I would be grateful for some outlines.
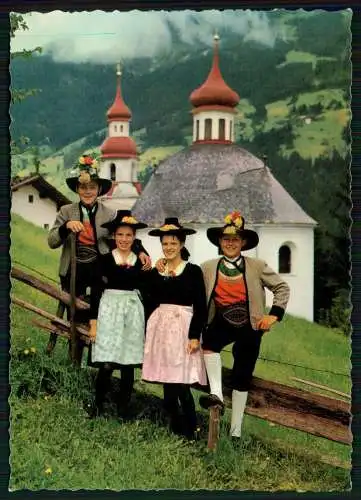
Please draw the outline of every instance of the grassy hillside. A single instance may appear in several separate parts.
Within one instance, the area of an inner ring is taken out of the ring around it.
[[[159,385],[142,383],[137,373],[136,391],[132,403],[136,420],[120,424],[112,415],[95,421],[87,421],[82,402],[91,398],[93,370],[83,370],[77,374],[67,363],[67,345],[63,339],[59,339],[53,360],[43,354],[48,335],[31,324],[33,315],[14,306],[11,315],[11,349],[12,353],[11,374],[11,489],[70,488],[151,489],[166,488],[189,489],[230,489],[326,491],[349,489],[350,447],[338,444],[297,431],[284,428],[247,415],[244,424],[244,438],[241,450],[234,449],[227,437],[230,414],[228,409],[222,423],[222,435],[217,453],[211,454],[206,453],[207,413],[196,406],[202,431],[202,440],[194,445],[186,445],[168,432],[162,416]],[[289,317],[264,338],[261,357],[333,372],[348,373],[350,349],[349,341],[335,331]],[[52,280],[56,280],[59,251],[47,249],[45,231],[13,215],[11,227],[11,256],[13,260],[40,271]],[[294,375],[325,384],[350,393],[350,378],[259,360],[255,375],[293,385],[290,377]],[[13,281],[12,293],[49,311],[55,312],[56,303],[39,292]],[[224,364],[231,365],[230,353],[224,352]],[[197,403],[199,394],[194,391]]]
[[[76,196],[67,186],[65,181],[70,171],[69,166],[65,162],[68,154],[73,158],[82,153],[91,152],[95,152],[100,156],[99,144],[82,148],[84,144],[89,144],[88,138],[84,137],[60,150],[50,156],[46,157],[41,160],[40,173],[44,175],[49,183],[56,187],[61,192],[71,200],[75,201]],[[143,151],[139,147],[139,165],[138,169],[140,173],[146,166],[152,164],[157,164],[162,160],[175,153],[181,150],[184,146],[164,146],[160,147],[151,147]],[[32,155],[25,154],[20,157],[13,157],[12,164],[12,171],[20,177],[25,177],[34,171]],[[134,133],[134,138],[137,142],[138,133]],[[140,146],[141,142],[136,145]]]

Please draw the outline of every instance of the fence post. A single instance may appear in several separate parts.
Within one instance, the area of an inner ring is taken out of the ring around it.
[[[77,357],[77,336],[75,319],[76,305],[76,236],[75,232],[70,234],[71,244],[71,250],[70,289],[70,333],[69,354],[71,360],[75,365]]]
[[[208,442],[207,447],[211,450],[215,450],[216,448],[219,437],[220,425],[220,417],[221,407],[217,405],[215,406],[211,406],[209,410],[209,423]]]

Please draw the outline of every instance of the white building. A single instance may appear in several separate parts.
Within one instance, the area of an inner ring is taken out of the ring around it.
[[[100,177],[111,179],[113,183],[111,190],[101,199],[106,205],[115,209],[131,209],[139,195],[141,191],[141,186],[137,179],[138,159],[136,144],[132,137],[130,137],[130,129],[131,111],[125,103],[122,97],[120,83],[121,73],[119,64],[117,70],[117,83],[115,100],[107,113],[108,129],[108,135],[100,147],[101,153]]]
[[[34,174],[24,178],[16,178],[12,180],[11,187],[12,196],[11,201],[11,211],[32,223],[45,229],[49,229],[53,224],[57,214],[61,206],[71,203],[71,201],[50,184],[39,174]]]
[[[163,223],[165,217],[178,217],[180,222],[197,230],[197,234],[187,238],[186,245],[191,254],[191,261],[198,264],[208,259],[217,257],[217,248],[210,243],[206,236],[207,227],[222,226],[225,215],[235,210],[240,211],[246,221],[246,227],[252,228],[259,234],[260,245],[245,254],[263,259],[290,284],[291,295],[287,313],[313,321],[314,275],[314,228],[316,224],[278,182],[264,162],[234,143],[234,114],[240,97],[224,81],[219,68],[218,37],[215,37],[213,65],[206,81],[190,95],[193,106],[193,144],[161,162],[133,208],[134,215],[149,225],[148,229],[139,231],[139,236],[155,262],[162,254],[159,239],[147,235],[149,230]],[[271,294],[267,293],[267,304],[271,306]]]

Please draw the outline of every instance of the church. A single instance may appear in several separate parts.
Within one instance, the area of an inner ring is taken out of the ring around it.
[[[197,234],[187,237],[186,245],[191,255],[190,261],[199,264],[217,256],[217,250],[207,239],[206,232],[209,227],[222,224],[226,213],[239,210],[245,219],[247,227],[256,231],[260,241],[259,245],[244,254],[264,260],[287,281],[292,290],[287,313],[313,322],[314,268],[314,229],[317,223],[304,211],[275,178],[265,162],[234,143],[235,109],[240,100],[239,94],[227,85],[220,71],[219,54],[219,38],[216,34],[214,38],[213,62],[209,74],[204,83],[190,94],[193,119],[193,141],[190,146],[161,161],[142,193],[137,179],[137,155],[135,143],[129,134],[130,111],[123,101],[120,89],[120,72],[118,67],[118,80],[115,100],[108,112],[108,136],[101,146],[102,164],[100,174],[113,180],[113,190],[104,198],[104,202],[119,209],[123,208],[132,209],[134,215],[148,224],[150,228],[137,232],[155,262],[162,254],[159,239],[148,236],[148,231],[163,222],[165,217],[177,216],[182,223],[197,230]],[[266,295],[267,304],[271,305],[271,295],[267,290]]]

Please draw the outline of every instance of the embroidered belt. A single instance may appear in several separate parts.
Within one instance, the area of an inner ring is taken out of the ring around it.
[[[77,251],[77,255],[76,259],[78,263],[82,263],[82,264],[94,262],[97,258],[98,254],[97,255],[97,250],[95,246],[79,245],[78,244]]]
[[[222,307],[217,307],[218,311],[224,320],[234,327],[242,327],[249,323],[249,319],[247,305],[245,302],[237,302],[239,303],[232,304],[228,306]]]

